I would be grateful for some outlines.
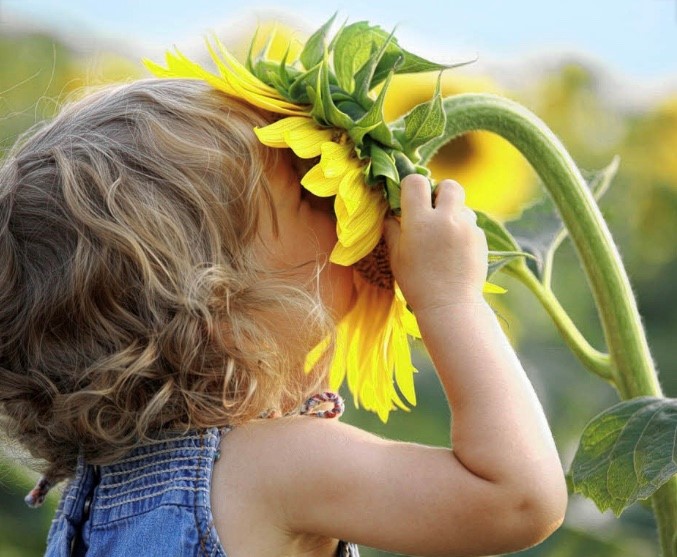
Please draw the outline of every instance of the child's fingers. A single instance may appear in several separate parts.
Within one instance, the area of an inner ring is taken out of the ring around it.
[[[439,183],[436,188],[434,194],[434,200],[435,208],[444,211],[448,211],[458,216],[465,208],[465,192],[462,186],[458,182],[447,179]]]
[[[390,216],[384,220],[383,233],[386,243],[390,251],[394,249],[399,239],[400,231],[400,224],[396,217]]]
[[[402,221],[405,222],[412,217],[414,218],[422,212],[432,208],[430,181],[425,177],[418,174],[412,174],[405,177],[401,182],[401,188],[400,199],[402,215]]]

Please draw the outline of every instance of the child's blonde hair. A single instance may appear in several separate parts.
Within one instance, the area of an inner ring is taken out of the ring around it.
[[[292,410],[324,382],[324,373],[304,376],[303,358],[311,346],[332,331],[332,323],[314,288],[305,288],[282,274],[265,271],[254,250],[258,220],[267,217],[266,204],[272,209],[266,173],[276,166],[277,153],[259,144],[252,127],[269,123],[271,117],[192,80],[144,80],[96,92],[71,106],[8,153],[0,173],[0,406],[6,431],[49,465],[47,472],[54,480],[71,475],[79,452],[92,464],[109,462],[161,430],[238,424],[269,410],[283,412]]]

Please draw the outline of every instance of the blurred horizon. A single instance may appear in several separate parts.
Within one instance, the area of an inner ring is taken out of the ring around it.
[[[564,5],[527,0],[505,3],[498,0],[482,0],[472,3],[453,1],[445,3],[422,0],[413,11],[411,4],[401,1],[367,4],[353,0],[344,0],[333,3],[309,4],[303,0],[250,0],[245,7],[233,0],[197,0],[192,3],[124,0],[113,2],[93,3],[86,0],[0,0],[0,32],[15,28],[49,32],[76,50],[87,54],[102,49],[139,61],[143,56],[160,58],[164,51],[176,45],[189,52],[201,49],[204,36],[211,33],[241,41],[251,35],[259,22],[277,19],[305,37],[334,13],[338,14],[336,28],[343,21],[367,20],[386,29],[396,28],[401,44],[422,55],[444,62],[478,58],[463,72],[489,74],[507,88],[537,78],[552,70],[556,61],[569,60],[597,70],[602,85],[619,105],[633,108],[655,102],[677,90],[677,0],[622,0],[596,3],[572,0]]]

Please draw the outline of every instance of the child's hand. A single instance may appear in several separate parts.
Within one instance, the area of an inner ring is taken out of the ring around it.
[[[476,215],[464,205],[465,196],[463,188],[453,180],[445,180],[439,183],[431,200],[429,181],[424,176],[414,174],[403,178],[401,188],[401,203],[402,215],[399,222],[392,216],[385,221],[385,236],[388,247],[392,271],[407,301],[416,313],[437,307],[480,301],[482,288],[487,272],[487,246],[485,234],[476,224]]]

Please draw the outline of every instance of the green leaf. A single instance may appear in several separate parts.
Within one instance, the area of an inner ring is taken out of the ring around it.
[[[431,71],[439,71],[468,63],[445,65],[428,61],[401,48],[392,34],[376,26],[370,26],[365,20],[343,27],[337,34],[329,47],[334,57],[334,67],[339,85],[345,90],[351,93],[356,92],[355,78],[357,73],[361,84],[370,91],[387,78],[391,70],[398,74]],[[364,88],[358,98],[363,101]],[[376,56],[376,65],[371,66]]]
[[[475,211],[477,218],[477,225],[484,231],[487,241],[489,252],[488,277],[490,277],[502,268],[507,265],[531,256],[520,249],[519,246],[508,230],[500,223],[481,211]]]
[[[355,125],[352,119],[335,105],[330,82],[330,68],[326,49],[320,69],[319,76],[319,84],[323,106],[324,121],[329,124],[339,128],[345,129],[349,131]]]
[[[307,91],[309,86],[316,87],[318,76],[320,69],[320,64],[317,64],[316,66],[306,72],[299,74],[291,84],[287,93],[290,100],[298,104],[308,104],[312,102],[312,100],[308,95]]]
[[[581,171],[591,190],[595,199],[599,201],[603,195],[607,192],[613,179],[617,173],[620,163],[620,156],[615,156],[609,164],[603,169],[596,171]]]
[[[386,196],[390,207],[394,214],[399,215],[401,211],[401,190],[399,181],[392,180],[391,178],[386,178]]]
[[[379,64],[389,48],[394,47],[398,52],[399,50],[395,43],[394,35],[394,31],[388,36],[380,47],[376,43],[372,43],[372,54],[365,64],[358,70],[354,77],[355,85],[355,97],[363,104],[367,107],[371,100],[369,94],[373,87],[372,83],[374,75]],[[389,79],[397,64],[401,60],[401,56],[398,54],[396,59],[390,64],[390,68],[387,72],[385,78]]]
[[[389,33],[376,26],[369,26],[367,22],[354,23],[355,28],[346,27],[347,33],[338,35],[335,40],[336,49],[340,52],[334,54],[335,66],[338,75],[342,74],[338,81],[346,90],[359,92],[358,99],[364,100],[365,93],[372,90],[386,79],[391,70],[397,74],[439,71],[464,65],[470,63],[474,60],[448,65],[431,62],[400,47],[394,35],[394,31]],[[345,57],[352,54],[352,62]],[[355,76],[355,88],[352,80]],[[350,40],[354,44],[347,45]],[[356,40],[357,34],[361,36]]]
[[[307,71],[322,61],[326,47],[326,40],[328,36],[328,32],[335,19],[337,14],[335,12],[332,17],[315,32],[311,36],[307,41],[300,55],[300,61]]]
[[[379,28],[371,26],[365,20],[345,26],[335,37],[333,55],[334,67],[339,86],[350,93],[354,92],[354,77],[357,71],[365,65],[374,52],[373,46],[376,42],[377,49],[379,44],[384,41],[382,32]]]
[[[593,500],[601,512],[610,509],[618,516],[628,507],[636,501],[650,497],[677,472],[677,399],[649,397],[640,397],[618,403],[597,416],[586,426],[572,464],[571,477],[574,490]]]
[[[418,56],[403,49],[394,40],[395,48],[390,48],[383,56],[376,68],[370,84],[370,90],[378,85],[387,78],[388,73],[394,68],[396,74],[418,73],[436,71],[441,71],[466,65],[476,60],[471,60],[453,64],[441,64],[429,61]]]
[[[521,251],[518,244],[505,227],[500,223],[481,211],[476,211],[477,219],[477,224],[485,233],[487,239],[488,249],[495,252],[517,252]]]
[[[522,250],[535,256],[527,262],[531,271],[540,279],[544,276],[545,268],[557,249],[568,235],[554,204],[549,196],[543,196],[539,201],[525,210],[518,220],[509,222],[505,225],[517,242]],[[619,160],[616,156],[608,166],[597,172],[583,172],[595,199],[599,200],[607,190],[619,167]]]
[[[375,180],[386,178],[390,179],[395,183],[399,182],[399,177],[394,157],[393,157],[391,152],[382,148],[375,144],[373,144],[370,149],[371,165],[370,171],[371,177]]]
[[[522,214],[518,220],[506,223],[506,227],[522,250],[534,256],[527,264],[532,273],[541,280],[543,276],[547,254],[556,241],[563,229],[563,225],[554,205],[549,196],[544,195],[540,200],[524,210]]]
[[[413,108],[404,118],[403,146],[410,159],[415,161],[419,159],[417,151],[418,148],[431,140],[439,137],[444,131],[446,123],[446,116],[442,104],[442,100],[440,92],[441,74],[440,75],[433,98],[429,101],[420,104]]]
[[[361,119],[366,113],[365,109],[360,105],[351,99],[351,100],[340,101],[336,103],[337,107],[343,112],[347,114],[353,121],[357,121]]]
[[[494,274],[506,265],[519,258],[530,257],[530,254],[519,251],[489,251],[488,258],[488,271],[487,278],[491,277]]]
[[[320,67],[316,77],[316,82],[314,86],[308,85],[307,90],[308,96],[312,105],[310,115],[318,122],[322,124],[326,124],[324,117],[325,113],[322,91],[322,67]]]

